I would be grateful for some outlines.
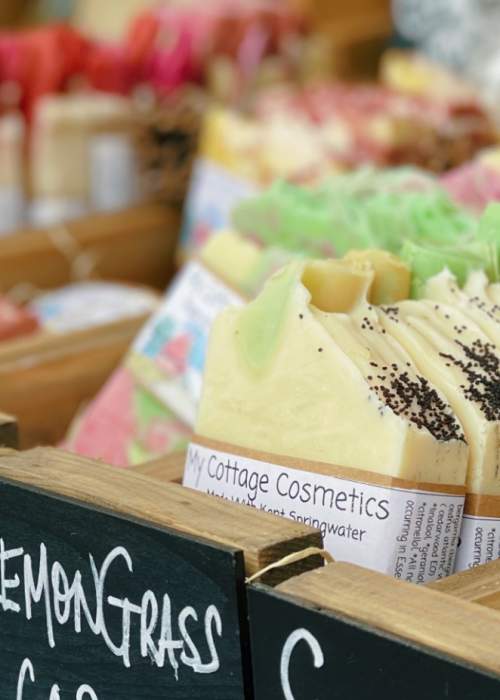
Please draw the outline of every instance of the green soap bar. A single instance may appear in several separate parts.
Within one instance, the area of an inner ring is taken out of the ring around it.
[[[319,244],[326,242],[331,238],[331,222],[328,217],[328,211],[324,198],[321,194],[284,182],[277,182],[265,192],[241,203],[233,210],[232,223],[239,232],[256,238],[268,245],[279,245],[294,251],[316,251]]]
[[[398,253],[404,241],[446,243],[453,245],[460,238],[475,230],[477,223],[475,217],[459,207],[436,182],[416,169],[398,168],[385,170],[366,169],[332,178],[312,191],[283,181],[276,183],[265,192],[240,204],[233,213],[233,223],[240,232],[255,237],[267,245],[277,245],[289,250],[315,256],[341,256],[351,249],[379,248]]]
[[[460,286],[464,284],[470,272],[480,269],[484,269],[492,281],[496,280],[496,262],[493,249],[488,243],[472,240],[452,247],[433,244],[419,244],[408,240],[403,246],[400,253],[400,258],[410,266],[412,275],[411,294],[412,298],[419,298],[423,291],[424,286],[427,280],[447,267],[455,276]]]

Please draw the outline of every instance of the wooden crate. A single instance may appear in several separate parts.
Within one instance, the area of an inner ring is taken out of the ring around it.
[[[27,283],[37,288],[46,289],[59,287],[82,277],[100,278],[147,285],[163,290],[171,278],[174,267],[174,253],[180,225],[180,211],[174,207],[169,207],[158,204],[146,204],[111,213],[94,214],[48,229],[27,229],[0,239],[0,293],[9,291],[18,285]]]
[[[11,697],[21,662],[25,659],[25,684],[58,682],[73,697],[79,684],[92,689],[91,698],[154,700],[174,694],[180,700],[327,700],[373,700],[383,697],[392,700],[494,700],[500,693],[500,613],[500,561],[422,587],[341,562],[323,566],[310,550],[320,544],[319,533],[299,524],[261,511],[214,498],[167,481],[169,471],[177,479],[179,456],[160,465],[121,470],[47,447],[23,452],[0,452],[0,526],[3,544],[0,550],[2,603],[0,607],[0,648],[9,648],[9,655],[0,654],[0,696]],[[80,618],[80,631],[75,633],[73,615],[75,598],[70,596],[69,613],[63,621],[52,613],[50,630],[47,624],[48,605],[66,577],[70,584],[76,571],[83,592],[94,586],[103,607],[89,607],[89,615]],[[161,657],[155,644],[154,600],[167,590],[167,625],[163,626],[169,651]],[[194,665],[217,659],[201,673],[192,672]],[[243,578],[264,571],[259,584]],[[37,614],[23,615],[26,604]],[[36,576],[46,568],[53,576]],[[202,634],[210,630],[208,647]],[[175,645],[180,630],[184,640]],[[96,608],[103,616],[91,617]]]
[[[16,448],[18,445],[18,428],[16,419],[12,416],[0,413],[0,447],[5,447]]]
[[[55,445],[63,438],[71,421],[80,408],[95,395],[124,356],[135,336],[146,320],[147,314],[83,330],[64,334],[40,333],[0,344],[0,405],[3,410],[16,416],[19,423],[21,447],[26,448],[40,444]]]
[[[350,564],[334,563],[291,579],[274,588],[263,585],[249,586],[248,594],[255,700],[270,700],[279,697],[297,700],[317,698],[352,698],[367,700],[382,697],[392,700],[442,699],[465,700],[492,700],[500,694],[500,656],[497,651],[500,634],[500,616],[497,611],[485,607],[498,608],[500,597],[500,565],[496,562],[466,574],[461,574],[424,586],[406,583]],[[272,623],[265,634],[262,626],[264,621],[272,619]]]
[[[134,465],[128,469],[134,472],[166,483],[172,482],[181,484],[183,475],[186,456],[185,451],[180,451],[140,464]]]
[[[2,596],[0,634],[0,663],[0,698],[14,697],[17,687],[41,698],[56,683],[71,697],[113,700],[174,697],[183,700],[252,700],[245,594],[245,577],[276,559],[320,542],[318,534],[310,528],[199,494],[176,484],[165,483],[49,448],[40,448],[23,453],[0,453],[0,529],[2,536],[0,576]],[[313,558],[271,574],[268,582],[276,582],[318,563]]]

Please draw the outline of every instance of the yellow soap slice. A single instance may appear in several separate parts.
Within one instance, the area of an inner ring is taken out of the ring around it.
[[[485,273],[481,271],[471,273],[468,278],[463,290],[460,289],[455,278],[448,270],[444,270],[428,281],[424,290],[423,297],[434,301],[448,303],[461,311],[465,316],[476,324],[496,345],[500,346],[500,311],[491,300],[488,293],[488,279]]]
[[[390,370],[380,369],[382,392],[368,377],[374,374],[370,361],[380,361],[380,354],[363,345],[341,317],[337,325],[329,311],[319,311],[313,305],[317,294],[316,265],[294,262],[272,277],[256,300],[244,307],[227,309],[217,319],[212,329],[196,431],[204,436],[267,452],[363,469],[407,479],[449,483],[464,483],[468,451],[461,428],[449,405],[428,383],[422,383],[413,372],[410,379],[419,383],[420,395],[402,376],[399,365],[392,378]]]
[[[370,265],[374,272],[374,279],[367,299],[374,304],[388,304],[408,298],[410,293],[411,277],[410,268],[401,260],[390,252],[376,249],[369,249],[365,250],[353,250],[348,252],[343,259],[350,262]]]
[[[383,328],[401,343],[422,373],[445,394],[463,426],[470,449],[467,482],[469,490],[474,492],[500,494],[499,454],[500,412],[499,390],[500,384],[500,355],[496,347],[476,323],[459,308],[436,301],[404,301],[396,306],[382,308],[377,312]]]
[[[231,230],[222,230],[208,239],[200,252],[200,258],[210,269],[223,279],[234,285],[239,285],[250,276],[260,259],[262,251],[255,243]]]
[[[367,263],[355,263],[342,259],[313,260],[304,267],[302,282],[309,291],[312,297],[313,304],[321,310],[331,312],[347,312],[358,305],[367,295],[373,284],[375,275],[372,266]]]

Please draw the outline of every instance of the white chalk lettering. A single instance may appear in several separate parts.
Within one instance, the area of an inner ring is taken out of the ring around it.
[[[310,647],[313,657],[314,668],[321,668],[324,663],[324,656],[320,645],[316,638],[306,629],[300,628],[291,633],[284,645],[281,656],[280,669],[281,684],[285,700],[295,700],[290,684],[289,673],[290,663],[291,657],[296,645],[301,641],[305,641]]]
[[[28,672],[31,682],[34,683],[35,681],[34,668],[29,658],[25,658],[22,663],[21,666],[18,679],[16,696],[16,700],[23,700],[23,694],[24,686],[26,675]]]
[[[25,658],[21,665],[18,677],[16,696],[16,700],[28,700],[24,695],[24,689],[27,673],[32,684],[34,684],[36,679],[33,664],[29,658]],[[87,684],[81,684],[77,690],[75,698],[77,700],[100,700],[92,687]],[[60,700],[60,687],[56,682],[51,688],[48,700]],[[38,693],[35,697],[41,697]]]
[[[7,550],[5,548],[4,540],[0,538],[0,601],[2,609],[4,612],[9,610],[15,612],[19,612],[20,608],[19,604],[9,599],[8,596],[7,589],[14,589],[20,586],[20,580],[17,574],[12,578],[8,578],[6,571],[6,562],[9,560],[23,555],[24,551],[22,548],[18,548]]]
[[[70,574],[59,561],[50,562],[46,544],[40,542],[38,558],[20,547],[9,548],[4,540],[0,538],[0,617],[3,612],[22,614],[28,622],[41,617],[34,609],[42,608],[47,642],[50,648],[56,647],[58,626],[71,626],[78,635],[85,629],[101,639],[106,648],[128,669],[140,658],[149,657],[154,666],[161,669],[168,663],[178,681],[180,664],[198,674],[216,673],[221,666],[217,647],[223,628],[221,616],[216,606],[210,603],[203,611],[189,605],[176,610],[169,594],[164,592],[160,599],[152,590],[145,590],[138,603],[111,590],[109,580],[123,580],[124,576],[134,577],[134,568],[132,558],[126,548],[118,546],[110,550],[99,567],[90,553],[88,557],[89,570],[84,578],[79,568]],[[22,700],[24,687],[29,681],[35,683],[35,672],[30,660],[26,657],[20,670],[17,695]],[[94,700],[95,693],[89,686],[81,685],[78,697],[84,700]],[[59,700],[59,686],[53,683],[49,700]],[[200,646],[198,635],[203,629],[205,645]],[[119,610],[118,623],[116,614],[112,614],[111,610]],[[18,601],[13,592],[19,588]],[[116,576],[109,577],[113,569]],[[115,570],[120,565],[124,571]],[[113,626],[108,625],[112,618]]]

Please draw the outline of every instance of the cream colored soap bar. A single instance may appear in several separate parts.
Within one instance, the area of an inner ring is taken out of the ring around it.
[[[459,310],[472,322],[478,326],[494,344],[500,347],[500,307],[492,299],[490,295],[495,293],[496,285],[490,285],[486,273],[479,271],[470,274],[463,289],[460,289],[455,278],[447,269],[443,272],[430,279],[425,287],[423,296],[428,299],[449,304]]]
[[[378,311],[379,320],[385,330],[401,344],[412,358],[422,374],[435,384],[446,396],[463,426],[470,449],[467,485],[470,492],[500,494],[500,477],[498,473],[499,456],[500,408],[498,397],[500,354],[495,346],[477,323],[457,305],[446,304],[434,300],[402,302],[396,306],[383,308]]]
[[[405,354],[393,341],[383,342],[375,349],[367,345],[345,317],[331,312],[330,305],[318,291],[326,283],[325,266],[305,263],[293,263],[272,277],[258,298],[244,308],[229,308],[216,319],[210,340],[202,398],[196,428],[199,435],[253,449],[365,470],[411,480],[453,484],[464,484],[468,452],[461,427],[448,403],[417,371]]]

